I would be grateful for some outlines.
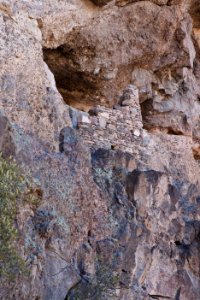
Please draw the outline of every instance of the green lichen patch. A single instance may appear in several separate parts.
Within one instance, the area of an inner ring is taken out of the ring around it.
[[[23,261],[19,256],[16,249],[16,245],[18,237],[18,233],[16,227],[17,203],[18,198],[19,198],[24,180],[21,174],[20,168],[17,165],[11,158],[6,161],[0,154],[0,277],[4,276],[13,277],[18,273],[22,271],[23,267]]]
[[[33,183],[29,175],[25,176],[22,169],[12,158],[4,159],[0,153],[0,278],[5,278],[14,279],[18,275],[25,272],[25,264],[23,260],[19,254],[19,250],[18,246],[20,242],[20,238],[19,233],[17,229],[17,214],[19,210],[21,205],[25,202],[32,206],[37,207],[41,200],[42,195],[40,189],[36,188]]]

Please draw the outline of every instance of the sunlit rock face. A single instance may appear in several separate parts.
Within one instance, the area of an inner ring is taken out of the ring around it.
[[[29,0],[0,0],[0,151],[5,159],[12,155],[21,166],[26,176],[32,178],[39,201],[20,204],[14,222],[19,234],[19,240],[15,245],[25,262],[27,272],[21,274],[16,271],[16,279],[0,278],[0,299],[5,300],[62,300],[66,299],[77,300],[117,299],[122,300],[148,300],[152,299],[197,300],[200,294],[200,168],[200,12],[199,1],[168,0],[139,1],[119,0],[114,1],[94,0],[47,0],[43,1]]]

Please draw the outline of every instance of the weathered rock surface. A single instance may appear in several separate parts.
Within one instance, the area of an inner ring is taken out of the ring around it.
[[[20,207],[16,222],[20,235],[20,253],[26,262],[27,274],[19,274],[13,283],[0,278],[0,300],[27,300],[62,300],[67,299],[94,300],[98,299],[143,300],[151,299],[198,300],[200,293],[200,150],[200,17],[198,1],[164,0],[147,1],[59,0],[0,0],[0,150],[5,157],[14,156],[38,187],[37,194],[40,201],[35,205],[28,203]]]
[[[50,44],[45,45],[48,49],[44,51],[46,61],[55,74],[58,86],[61,90],[66,102],[73,104],[82,101],[89,105],[93,105],[97,103],[112,105],[117,95],[130,81],[133,67],[138,65],[155,70],[171,64],[189,66],[193,63],[193,53],[187,48],[192,47],[188,30],[190,35],[189,25],[190,21],[189,16],[185,16],[176,6],[169,7],[167,6],[161,7],[149,2],[140,1],[121,8],[112,7],[97,13],[95,17],[85,26],[77,26],[67,34],[64,41],[61,37],[59,44],[56,39]]]

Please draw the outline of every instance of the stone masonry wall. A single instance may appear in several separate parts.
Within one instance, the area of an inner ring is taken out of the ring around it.
[[[78,131],[80,135],[88,146],[95,148],[98,147],[108,149],[117,149],[131,153],[134,153],[134,149],[135,141],[141,139],[142,131],[142,125],[143,127],[138,93],[134,92],[138,90],[133,86],[129,85],[123,94],[122,98],[121,105],[117,105],[113,108],[107,108],[103,106],[97,106],[91,110],[87,113],[71,108],[71,116],[73,125]]]

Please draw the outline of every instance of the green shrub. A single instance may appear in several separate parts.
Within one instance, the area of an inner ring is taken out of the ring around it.
[[[24,182],[20,168],[17,165],[11,158],[6,161],[0,154],[0,277],[4,276],[12,278],[22,271],[23,267],[23,262],[17,252],[17,246],[18,233],[16,227],[17,202],[20,196]]]

